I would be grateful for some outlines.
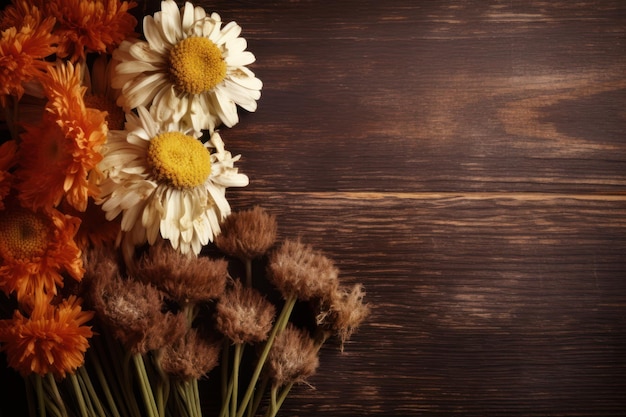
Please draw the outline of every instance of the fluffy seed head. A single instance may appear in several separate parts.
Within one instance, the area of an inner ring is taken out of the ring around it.
[[[306,382],[306,379],[314,374],[319,364],[318,354],[318,350],[312,338],[304,331],[297,328],[291,324],[289,324],[276,338],[268,357],[268,373],[275,386],[281,386],[291,382],[295,383]]]
[[[202,338],[196,329],[190,329],[184,336],[165,346],[161,351],[160,364],[164,372],[175,378],[183,380],[188,380],[199,379],[211,371],[218,363],[221,344],[219,341],[210,341]]]
[[[345,343],[358,328],[361,323],[366,319],[370,312],[369,306],[363,302],[365,292],[361,284],[357,284],[350,288],[342,286],[327,299],[320,300],[320,307],[316,319],[318,325],[339,337],[342,351]]]
[[[164,292],[172,299],[183,305],[207,301],[218,298],[224,291],[228,274],[228,262],[222,259],[212,259],[204,256],[198,257],[191,254],[184,254],[172,248],[168,243],[154,244],[133,270],[133,276],[143,282],[152,284]]]
[[[275,313],[275,308],[261,293],[254,289],[249,287],[243,287],[239,280],[231,287],[218,302],[216,312],[216,326],[219,331],[230,339],[233,343],[254,343],[266,340],[271,329],[273,320]]]
[[[293,294],[299,299],[305,301],[320,297],[325,297],[337,290],[338,284],[338,271],[332,260],[310,246],[302,243],[298,240],[288,240],[284,241],[281,247],[274,251],[270,256],[268,267],[268,278],[279,290],[286,299]]]
[[[121,278],[117,271],[106,271],[101,275],[90,275],[93,273],[97,274],[102,268],[88,268],[87,276],[91,283],[89,287],[89,295],[98,316],[113,332],[114,336],[120,340],[132,353],[145,353],[151,350],[157,349],[182,336],[187,329],[187,321],[183,314],[174,314],[170,312],[163,312],[163,294],[152,285],[147,285],[135,280]]]
[[[277,224],[275,216],[270,214],[264,209],[259,206],[255,206],[251,209],[235,212],[229,215],[222,224],[222,233],[216,237],[215,242],[219,249],[229,255],[244,260],[249,260],[257,258],[265,254],[271,247],[275,243],[277,231]]]

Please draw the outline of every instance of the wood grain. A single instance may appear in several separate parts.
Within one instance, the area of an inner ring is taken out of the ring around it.
[[[624,40],[625,11],[621,2],[601,2],[603,6],[562,2],[531,6],[523,2],[335,2],[331,7],[316,1],[278,2],[265,6],[263,2],[211,3],[213,9],[221,11],[224,19],[237,19],[258,59],[253,68],[265,84],[258,112],[245,120],[243,126],[223,134],[238,144],[256,184],[279,191],[351,191],[358,190],[404,192],[592,192],[623,193],[624,185],[623,107],[626,91]],[[264,151],[272,149],[271,167]]]
[[[264,200],[268,209],[282,214],[281,236],[300,235],[335,257],[347,282],[364,282],[374,312],[341,354],[331,345],[322,352],[320,372],[311,381],[316,391],[301,387],[285,405],[284,415],[393,415],[451,414],[472,415],[608,415],[624,413],[626,328],[624,285],[626,262],[623,257],[626,207],[622,199],[607,201],[597,198],[536,196],[532,198],[443,196],[435,197],[387,196],[273,192],[242,197],[241,204]]]
[[[251,1],[206,3],[226,20],[237,20],[258,60],[252,67],[265,84],[257,113],[244,115],[238,127],[221,132],[233,152],[242,154],[241,167],[252,178],[249,188],[230,193],[234,208],[260,203],[278,215],[283,236],[299,235],[336,258],[346,280],[364,283],[374,312],[341,354],[332,345],[322,351],[320,372],[311,380],[314,390],[300,386],[283,405],[283,416],[442,415],[626,415],[626,229],[626,111],[626,5],[617,1],[568,2],[476,1],[415,2],[396,0],[382,2],[345,0],[329,3],[314,1]]]

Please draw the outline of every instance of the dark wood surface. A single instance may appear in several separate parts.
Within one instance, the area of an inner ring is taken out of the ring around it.
[[[221,133],[231,152],[243,154],[240,167],[252,180],[248,188],[227,192],[235,210],[259,203],[278,216],[281,237],[298,236],[335,258],[345,282],[363,282],[373,312],[341,353],[332,343],[322,349],[320,368],[308,386],[296,387],[281,408],[281,416],[418,416],[425,415],[500,416],[599,416],[626,415],[626,4],[622,0],[532,2],[526,1],[301,0],[257,1],[212,0],[199,3],[240,25],[257,62],[250,67],[265,84],[257,113],[243,114],[239,126]]]
[[[232,152],[242,154],[241,168],[251,177],[250,187],[228,194],[235,208],[260,203],[277,215],[282,236],[300,235],[335,258],[347,282],[364,282],[373,313],[341,354],[332,345],[322,350],[320,369],[310,382],[316,389],[301,386],[293,391],[280,412],[285,416],[507,415],[626,416],[626,5],[623,1],[551,2],[507,1],[229,1],[205,1],[207,8],[239,23],[258,62],[251,66],[265,84],[257,113],[244,115],[239,125],[222,133]]]

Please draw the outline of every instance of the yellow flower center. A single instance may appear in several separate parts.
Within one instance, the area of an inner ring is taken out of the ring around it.
[[[209,91],[219,84],[226,77],[226,64],[222,56],[220,48],[214,43],[208,39],[203,37],[191,37],[183,40],[176,44],[172,49],[169,56],[170,64],[170,69],[175,85],[178,89],[191,94],[198,94]]]
[[[33,212],[22,209],[8,209],[0,215],[0,257],[7,259],[22,260],[30,260],[42,255],[47,248],[50,235],[50,228],[49,221],[43,217]]]
[[[210,153],[203,145],[201,141],[191,136],[186,135],[180,132],[165,132],[151,139],[147,156],[148,162],[157,180],[164,181],[177,188],[191,188],[203,184],[211,173]]]

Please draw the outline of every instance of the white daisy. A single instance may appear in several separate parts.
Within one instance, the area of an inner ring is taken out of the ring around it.
[[[134,247],[147,242],[153,245],[159,236],[170,241],[171,245],[182,252],[198,254],[202,248],[220,232],[220,222],[232,211],[225,197],[225,188],[235,186],[242,187],[248,185],[248,177],[238,171],[233,165],[241,156],[233,156],[224,149],[223,141],[217,132],[212,133],[210,140],[203,145],[196,130],[181,130],[178,123],[159,123],[153,114],[143,107],[139,107],[136,114],[128,113],[125,130],[110,131],[99,167],[107,177],[101,184],[101,194],[97,200],[106,214],[107,219],[111,220],[121,214],[124,252],[127,257],[132,254]]]
[[[156,113],[160,120],[184,121],[197,130],[207,129],[211,131],[222,123],[230,128],[238,122],[237,105],[251,112],[256,110],[262,83],[246,66],[256,61],[254,55],[246,50],[247,42],[240,35],[242,28],[233,21],[222,27],[221,17],[216,12],[208,16],[202,7],[195,7],[187,1],[180,10],[174,0],[161,1],[161,11],[144,18],[143,29],[146,41],[137,39],[124,41],[112,56],[120,62],[115,68],[112,82],[113,88],[122,89],[118,104],[128,110],[141,106],[156,106]]]

